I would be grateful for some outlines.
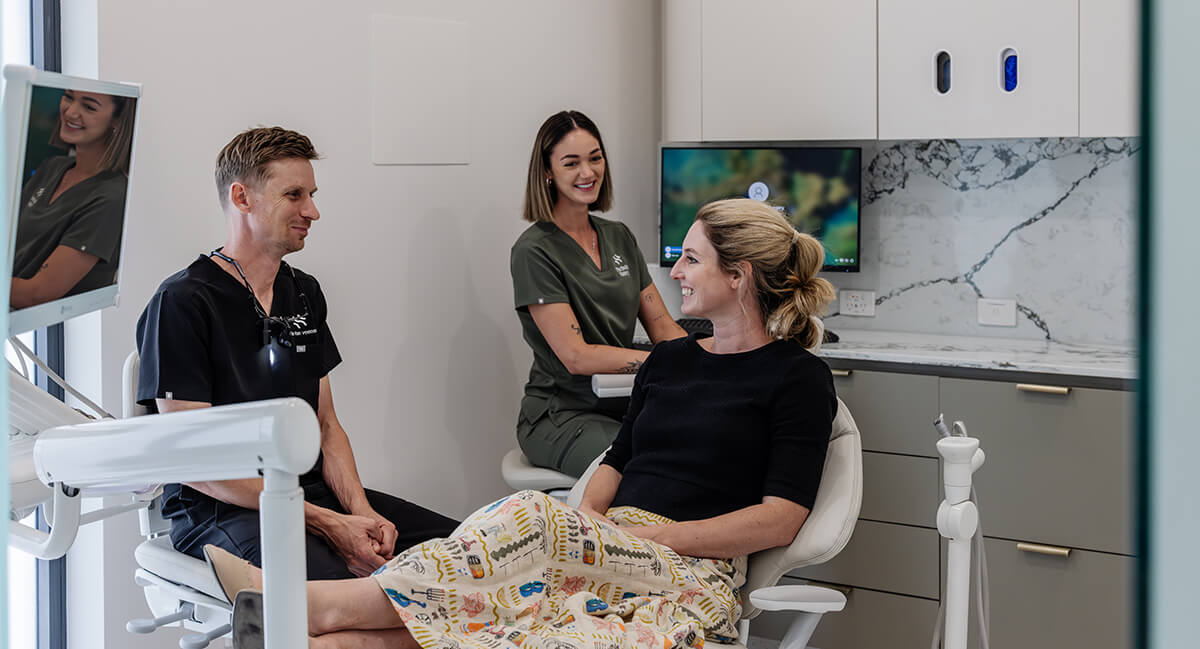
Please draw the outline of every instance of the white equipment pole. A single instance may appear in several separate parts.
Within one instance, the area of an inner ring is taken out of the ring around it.
[[[302,490],[298,485],[297,474],[267,469],[264,473],[264,488],[260,495],[260,519],[264,589],[263,607],[265,649],[290,649],[307,646],[308,640],[305,554],[304,503]]]
[[[944,649],[966,649],[969,610],[971,541],[978,528],[978,512],[975,505],[970,499],[972,475],[984,462],[984,454],[977,439],[968,437],[944,437],[937,442],[936,447],[943,460],[945,500],[940,504],[937,515],[938,532],[948,540]]]

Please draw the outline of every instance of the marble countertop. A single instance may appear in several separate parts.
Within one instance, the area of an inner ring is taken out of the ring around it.
[[[1133,349],[1098,345],[1078,345],[1043,341],[1000,338],[967,337],[834,328],[840,342],[822,345],[820,355],[826,358],[1006,371],[1110,378],[1130,380],[1135,379],[1137,359]]]

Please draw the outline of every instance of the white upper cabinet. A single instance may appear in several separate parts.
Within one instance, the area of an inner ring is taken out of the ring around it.
[[[879,139],[980,138],[1076,136],[1079,132],[1078,0],[971,0],[879,0]],[[1015,87],[1006,88],[1005,60],[1015,55]]]
[[[1079,133],[1081,137],[1133,136],[1138,134],[1139,99],[1140,19],[1139,0],[1079,0],[1080,26]]]
[[[875,139],[876,135],[875,0],[663,0],[664,139],[753,140]],[[684,107],[699,92],[699,115]],[[699,57],[699,84],[695,82],[697,53]],[[698,116],[700,124],[698,139],[694,122]]]
[[[701,67],[702,53],[701,0],[664,0],[662,4],[662,96],[663,141],[685,142],[703,140],[701,121]]]
[[[663,138],[668,141],[833,140],[1132,136],[1138,133],[1139,0],[662,0]]]

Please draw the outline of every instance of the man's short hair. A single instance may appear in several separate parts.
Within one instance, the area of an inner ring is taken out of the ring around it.
[[[279,127],[260,127],[247,130],[236,136],[222,148],[216,159],[215,178],[220,201],[224,208],[228,199],[229,188],[235,181],[256,188],[269,178],[268,166],[271,161],[290,158],[299,158],[311,161],[320,158],[308,137],[300,133]]]

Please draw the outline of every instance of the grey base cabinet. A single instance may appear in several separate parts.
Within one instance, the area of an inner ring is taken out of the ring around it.
[[[1068,556],[1055,556],[1020,549],[1017,542],[985,537],[984,545],[990,576],[991,625],[989,634],[991,647],[1077,647],[1091,649],[1125,649],[1131,646],[1132,637],[1134,558],[1127,556],[1070,549]],[[978,623],[973,617],[969,632],[969,646],[978,647]]]
[[[963,420],[987,456],[975,479],[990,578],[991,646],[1000,649],[1123,648],[1130,647],[1134,577],[1133,530],[1134,455],[1131,420],[1134,395],[1120,390],[1082,389],[1057,380],[1048,384],[1016,384],[997,372],[994,380],[859,370],[849,361],[833,361],[837,391],[859,424],[863,442],[864,491],[860,519],[849,545],[832,562],[789,574],[785,581],[830,583],[848,594],[846,610],[824,615],[811,644],[822,649],[928,649],[933,636],[939,602],[945,593],[945,544],[936,531],[936,510],[943,497],[933,421],[943,411],[948,421]],[[786,626],[787,616],[764,614],[751,623],[751,634],[778,639]],[[973,609],[969,647],[979,647],[977,615]]]

